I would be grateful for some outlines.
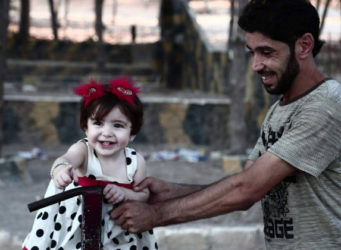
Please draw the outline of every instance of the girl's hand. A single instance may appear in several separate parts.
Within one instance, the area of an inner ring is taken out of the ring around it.
[[[65,166],[60,166],[55,169],[53,175],[53,181],[57,188],[62,189],[66,187],[68,185],[73,181],[73,175],[74,177],[73,169],[72,165],[63,165]]]
[[[117,203],[122,202],[126,200],[126,196],[124,191],[123,188],[120,187],[113,184],[107,184],[103,191],[103,194],[106,200],[110,203]]]

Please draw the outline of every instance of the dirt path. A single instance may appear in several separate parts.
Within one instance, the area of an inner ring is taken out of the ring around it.
[[[49,172],[52,161],[66,149],[62,147],[61,147],[46,150],[48,160],[32,159],[27,161],[27,168],[32,180],[30,183],[21,182],[11,183],[4,185],[0,185],[0,206],[2,211],[0,214],[0,250],[6,250],[18,249],[20,243],[31,228],[35,213],[30,213],[27,208],[27,204],[37,199],[42,198],[49,180]],[[208,161],[195,163],[168,161],[147,161],[148,165],[148,174],[154,176],[171,181],[182,183],[196,183],[207,184],[215,181],[226,175],[221,168],[220,161]],[[259,204],[257,204],[247,212],[237,212],[227,215],[185,224],[179,225],[179,227],[187,227],[191,226],[195,227],[201,225],[230,226],[257,225],[262,224]],[[30,149],[28,148],[20,148],[11,147],[4,149],[5,153],[23,151]],[[17,246],[13,249],[7,245]],[[141,152],[147,156],[149,152]],[[4,244],[7,244],[6,248]]]

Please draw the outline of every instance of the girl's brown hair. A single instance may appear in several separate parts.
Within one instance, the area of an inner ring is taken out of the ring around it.
[[[126,115],[132,124],[131,135],[136,135],[140,130],[142,126],[143,122],[143,105],[138,96],[136,94],[134,97],[134,105],[133,105],[126,101],[118,99],[117,96],[112,93],[108,92],[103,96],[99,98],[93,100],[88,104],[84,106],[84,100],[82,101],[80,111],[80,127],[84,132],[87,128],[87,122],[89,118],[101,121],[113,108],[117,106],[124,115]]]

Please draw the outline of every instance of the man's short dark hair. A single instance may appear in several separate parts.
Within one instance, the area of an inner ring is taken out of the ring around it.
[[[320,20],[316,8],[307,0],[251,0],[243,10],[238,22],[240,27],[247,32],[259,32],[273,40],[281,41],[289,45],[292,49],[296,41],[296,40],[306,33],[311,33],[315,41],[315,45],[312,52],[314,57],[318,54],[323,44],[323,41],[319,40],[320,24]]]

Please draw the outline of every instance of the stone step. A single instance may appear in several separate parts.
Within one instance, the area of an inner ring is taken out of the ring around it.
[[[160,249],[165,250],[261,250],[265,249],[264,238],[262,225],[223,226],[203,225],[196,227],[181,227],[177,226],[173,227],[167,227],[157,228],[154,230],[158,243]]]
[[[150,63],[107,63],[105,70],[99,76],[96,66],[94,62],[54,61],[56,60],[25,60],[9,59],[7,62],[7,69],[5,81],[15,86],[15,89],[22,89],[29,85],[37,91],[39,90],[44,91],[51,90],[58,91],[58,89],[63,89],[73,87],[78,84],[83,80],[91,78],[104,80],[123,75],[131,77],[133,80],[141,82],[157,82],[160,78],[160,74],[154,70]]]

